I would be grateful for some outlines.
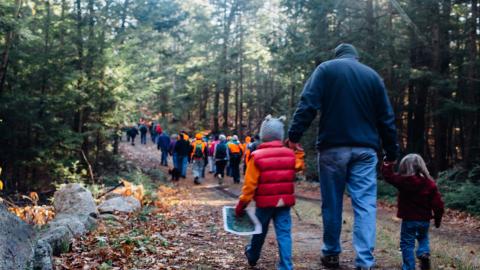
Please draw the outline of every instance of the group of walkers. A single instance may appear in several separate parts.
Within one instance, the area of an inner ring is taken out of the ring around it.
[[[430,220],[434,219],[435,227],[440,227],[444,208],[441,196],[433,179],[430,175],[423,159],[417,154],[408,154],[400,161],[398,174],[393,171],[399,154],[394,114],[382,79],[374,70],[359,62],[357,50],[351,44],[341,44],[335,50],[335,59],[320,64],[305,84],[300,100],[289,127],[288,138],[284,141],[283,121],[269,116],[263,121],[260,130],[260,143],[249,158],[241,195],[235,209],[237,217],[243,215],[248,204],[254,199],[256,206],[256,215],[262,225],[262,233],[254,235],[244,251],[249,265],[254,266],[260,258],[261,249],[268,231],[270,220],[273,220],[279,252],[278,269],[293,269],[290,207],[294,206],[295,153],[300,139],[320,111],[317,142],[319,177],[322,201],[323,239],[321,262],[327,268],[340,268],[342,214],[345,188],[351,198],[354,218],[352,243],[356,254],[354,263],[357,270],[372,269],[375,265],[374,251],[376,239],[377,166],[379,153],[384,156],[382,170],[385,180],[399,190],[397,217],[402,219],[400,238],[404,270],[414,270],[417,257],[422,270],[430,269],[429,229]],[[418,244],[415,256],[415,240]]]
[[[168,166],[169,157],[171,157],[173,167],[170,172],[172,175],[172,180],[177,181],[181,178],[186,178],[188,164],[191,163],[194,182],[196,184],[201,184],[205,177],[206,170],[217,178],[220,185],[222,186],[225,176],[231,176],[234,184],[240,184],[242,161],[244,159],[243,172],[246,168],[246,162],[248,161],[250,153],[255,150],[258,142],[258,136],[252,138],[248,135],[242,144],[237,135],[227,136],[225,134],[211,135],[202,133],[198,133],[192,138],[184,131],[169,136],[167,132],[163,130],[160,124],[155,122],[147,123],[144,119],[140,119],[139,123],[130,127],[126,130],[127,138],[131,145],[135,145],[135,138],[140,132],[141,138],[141,144],[146,144],[147,140],[147,133],[150,132],[152,140],[157,145],[157,149],[161,151],[161,166]]]
[[[147,142],[147,133],[149,132],[151,135],[152,142],[156,143],[156,138],[163,133],[162,127],[159,123],[153,122],[147,122],[145,119],[141,118],[137,124],[133,124],[129,127],[126,128],[126,134],[127,140],[133,147],[135,144],[135,139],[140,133],[140,143],[146,146]]]
[[[188,134],[184,132],[180,132],[180,134],[172,136],[170,142],[168,149],[161,146],[162,152],[162,163],[165,150],[172,156],[174,168],[172,170],[172,174],[173,180],[179,180],[179,178],[186,178],[187,166],[190,162],[192,165],[192,170],[193,180],[195,184],[202,184],[207,170],[217,178],[220,185],[222,185],[225,176],[231,176],[234,184],[240,183],[240,168],[242,159],[248,159],[248,155],[256,145],[248,136],[245,143],[241,143],[237,135],[227,137],[225,134],[207,136],[202,133],[197,133],[194,138],[190,142]]]

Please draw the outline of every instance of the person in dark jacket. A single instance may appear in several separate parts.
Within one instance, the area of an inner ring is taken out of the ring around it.
[[[135,139],[138,134],[139,134],[138,130],[134,124],[127,132],[127,133],[131,140],[131,145],[134,146],[135,144]]]
[[[157,124],[155,121],[151,121],[153,122],[150,122],[149,128],[149,132],[151,137],[152,143],[154,143],[154,145],[157,141],[157,137],[162,133],[157,133],[155,128]]]
[[[376,220],[376,178],[377,151],[383,147],[388,161],[396,161],[398,148],[394,114],[388,98],[384,84],[381,78],[374,70],[358,61],[358,54],[353,45],[341,43],[335,50],[335,59],[320,64],[305,84],[299,103],[293,117],[288,133],[288,146],[296,150],[298,142],[317,114],[321,110],[317,139],[318,159],[322,201],[322,213],[324,226],[322,256],[321,261],[324,266],[332,268],[339,266],[339,256],[341,252],[340,237],[342,221],[343,195],[346,186],[351,196],[354,214],[353,237],[353,244],[356,254],[355,264],[357,269],[370,269],[374,264],[374,256]]]
[[[157,149],[161,150],[161,165],[166,166],[168,166],[168,155],[170,144],[170,138],[166,132],[164,132],[157,136]]]
[[[146,144],[147,140],[147,135],[148,129],[147,125],[143,123],[143,124],[140,125],[139,128],[141,139],[140,137],[141,141],[141,144]]]
[[[429,173],[424,161],[418,154],[409,154],[401,160],[398,174],[393,172],[394,163],[385,162],[382,167],[384,179],[398,189],[398,206],[397,217],[402,219],[400,246],[402,251],[403,263],[402,270],[415,270],[415,259],[414,252],[416,239],[418,242],[418,248],[416,252],[416,257],[420,260],[421,270],[427,270],[431,269],[430,260],[429,235],[429,229],[430,221],[433,217],[436,229],[440,227],[442,218],[444,211],[444,204],[440,194],[436,185]]]
[[[225,135],[221,134],[219,137],[219,141],[216,145],[215,143],[214,151],[213,155],[216,163],[215,177],[217,177],[219,185],[223,185],[223,179],[225,175],[225,167],[229,159],[229,153],[227,144],[227,140]]]
[[[190,145],[189,141],[185,139],[186,137],[184,133],[180,133],[178,137],[178,139],[175,144],[174,152],[176,156],[176,161],[175,168],[176,168],[180,171],[181,175],[182,178],[186,178],[186,174],[187,170],[189,155],[191,151],[190,150]]]

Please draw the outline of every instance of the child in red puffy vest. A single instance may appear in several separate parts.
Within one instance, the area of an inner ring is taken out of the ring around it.
[[[263,122],[260,131],[260,137],[261,143],[255,151],[253,151],[247,165],[244,184],[240,198],[236,208],[236,215],[240,216],[244,214],[244,210],[251,200],[255,200],[256,206],[256,214],[262,225],[262,233],[253,236],[251,242],[245,249],[245,254],[250,265],[255,266],[260,256],[261,250],[268,230],[269,222],[273,219],[278,244],[280,261],[278,265],[278,269],[293,269],[292,254],[291,222],[290,209],[295,203],[294,189],[295,171],[295,153],[290,149],[283,146],[284,129],[283,119],[272,118],[269,114]]]
[[[415,244],[415,240],[419,241],[416,256],[420,261],[422,270],[430,269],[429,228],[430,221],[433,217],[436,229],[440,227],[442,216],[444,212],[444,204],[436,185],[429,173],[424,161],[418,154],[409,154],[402,159],[399,166],[399,173],[394,173],[393,168],[394,164],[386,162],[383,165],[382,170],[385,181],[391,184],[399,190],[398,197],[398,208],[397,217],[402,219],[400,245],[402,252],[403,263],[402,270],[415,270],[415,259],[414,254]]]

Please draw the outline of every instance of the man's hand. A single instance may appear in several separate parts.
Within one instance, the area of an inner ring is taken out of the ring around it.
[[[383,163],[386,165],[394,165],[398,162],[395,160],[388,160],[386,156],[383,158]]]
[[[286,146],[291,149],[295,151],[299,146],[299,144],[297,143],[291,142],[288,138],[285,142]]]
[[[235,209],[235,213],[236,217],[242,217],[245,213],[245,209],[247,206],[249,204],[241,201],[239,201],[236,206]]]

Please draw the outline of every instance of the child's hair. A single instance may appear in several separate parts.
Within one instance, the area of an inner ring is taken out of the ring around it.
[[[420,175],[427,178],[432,179],[428,170],[426,166],[425,162],[421,156],[413,153],[414,154],[409,154],[404,157],[401,161],[399,167],[399,174],[408,176],[415,175]]]

